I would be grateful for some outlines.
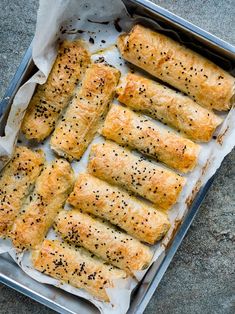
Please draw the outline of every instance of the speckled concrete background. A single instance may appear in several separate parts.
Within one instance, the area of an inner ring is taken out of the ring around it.
[[[205,314],[214,313],[230,314],[235,313],[235,307],[234,286],[232,282],[232,277],[235,272],[233,242],[235,238],[234,232],[235,184],[235,155],[233,151],[225,160],[194,222],[147,308],[144,314],[152,314],[161,313],[168,314],[201,313]],[[0,0],[0,96],[1,98],[22,58],[24,52],[30,43],[34,33],[38,0]],[[235,8],[233,0],[183,0],[177,1],[159,0],[154,2],[168,9],[174,13],[188,20],[223,39],[235,45],[235,33],[234,24]],[[53,313],[53,311],[0,284],[0,313],[8,314],[23,313],[37,313],[41,314]]]

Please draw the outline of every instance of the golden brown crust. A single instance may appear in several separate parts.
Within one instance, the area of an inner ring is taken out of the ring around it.
[[[78,177],[73,191],[69,196],[68,201],[70,204],[77,208],[105,219],[125,230],[129,234],[146,243],[153,244],[164,236],[170,227],[170,224],[166,214],[150,206],[130,195],[125,191],[119,188],[86,173],[78,175]]]
[[[232,104],[232,98],[234,94],[234,78],[228,73],[213,63],[202,56],[164,35],[139,25],[135,25],[129,34],[122,34],[118,40],[118,46],[124,59],[142,68],[154,76],[164,81],[182,91],[186,93],[201,105],[211,109],[222,110],[228,110]]]
[[[34,251],[32,255],[33,265],[37,270],[61,281],[68,283],[77,288],[82,288],[97,298],[105,301],[109,301],[105,288],[109,288],[113,287],[113,280],[120,279],[127,277],[125,272],[105,263],[101,260],[92,256],[89,252],[81,248],[76,248],[72,246],[56,240],[44,240],[43,244],[39,251]]]
[[[30,191],[41,171],[44,161],[44,153],[40,150],[34,151],[22,146],[18,146],[20,147],[16,147],[13,157],[9,163],[5,167],[1,173],[0,178],[0,236],[6,236],[10,230],[15,219],[20,210],[23,203]]]
[[[113,184],[117,184],[136,194],[137,194],[153,202],[157,206],[163,209],[167,209],[175,204],[185,182],[184,178],[171,171],[154,164],[141,157],[134,155],[128,150],[112,142],[104,142],[106,143],[92,145],[88,167],[88,172],[94,175]]]
[[[69,163],[62,159],[56,159],[45,167],[41,174],[36,181],[35,188],[31,195],[29,197],[21,213],[16,219],[12,228],[11,237],[15,247],[21,249],[35,249],[43,241],[46,234],[53,223],[56,216],[61,209],[73,187],[74,178],[73,171]]]
[[[59,48],[59,52],[51,71],[45,84],[41,85],[38,85],[35,93],[32,98],[25,115],[21,129],[27,139],[34,139],[38,141],[44,140],[52,131],[55,127],[55,124],[61,114],[62,110],[67,106],[74,92],[77,85],[83,76],[87,67],[90,62],[90,57],[88,52],[84,47],[81,41],[73,41],[75,42],[64,41]]]
[[[107,111],[109,102],[111,101],[114,95],[115,89],[120,77],[120,72],[116,69],[104,63],[92,64],[90,68],[87,70],[81,87],[73,99],[64,116],[58,124],[51,138],[51,146],[58,154],[71,160],[74,159],[80,159],[89,144],[93,138],[98,128],[99,123]]]
[[[165,129],[162,127],[153,123],[143,115],[135,113],[130,109],[115,105],[113,105],[106,118],[102,133],[107,138],[113,140],[122,145],[127,145],[143,153],[159,160],[171,167],[185,173],[192,170],[196,165],[199,152],[200,146],[185,138]]]
[[[88,250],[113,265],[128,272],[131,272],[144,269],[148,266],[152,258],[152,254],[149,248],[134,238],[116,229],[110,224],[105,221],[98,220],[89,215],[78,210],[73,210],[69,211],[61,211],[57,217],[55,224],[55,229],[62,237],[66,241],[73,244],[77,244],[81,245]]]
[[[138,110],[175,128],[180,131],[193,140],[205,142],[210,140],[216,128],[222,121],[222,119],[211,111],[200,106],[190,98],[165,86],[151,80],[135,74],[128,74],[123,81],[123,83],[117,90],[119,95],[118,100],[134,110]]]

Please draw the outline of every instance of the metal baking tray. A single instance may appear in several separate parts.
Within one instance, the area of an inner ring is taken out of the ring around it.
[[[201,29],[181,18],[158,6],[147,0],[123,0],[128,11],[131,15],[136,14],[150,18],[164,28],[174,30],[179,34],[181,39],[189,45],[194,42],[193,49],[199,50],[203,54],[225,69],[234,74],[235,66],[235,47]],[[24,273],[15,263],[7,253],[0,255],[0,282],[26,295],[60,313],[82,313],[84,314],[99,313],[97,308],[87,301],[50,285],[42,284],[34,280]],[[197,194],[189,209],[187,214],[178,226],[171,243],[166,250],[166,254],[162,261],[153,263],[143,279],[133,292],[129,309],[128,314],[134,313],[139,314],[143,312],[157,287],[188,230],[205,196],[213,181],[213,176],[200,190]],[[5,122],[13,99],[18,89],[37,69],[32,60],[31,47],[29,47],[25,54],[21,63],[6,92],[3,99],[0,104],[0,135],[3,135]]]

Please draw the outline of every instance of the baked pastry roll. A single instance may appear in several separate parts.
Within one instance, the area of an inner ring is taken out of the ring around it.
[[[118,279],[123,279],[127,276],[125,272],[110,265],[101,260],[82,248],[78,248],[56,240],[44,240],[40,249],[32,252],[32,261],[34,266],[37,270],[63,282],[70,284],[77,288],[82,288],[97,298],[106,301],[110,301],[105,288],[112,288],[114,285],[114,281]]]
[[[170,224],[166,214],[145,203],[130,195],[125,191],[119,188],[86,173],[78,175],[73,192],[69,196],[68,201],[71,205],[86,212],[87,212],[105,219],[125,230],[129,234],[146,243],[153,244],[164,236],[170,227]]]
[[[149,248],[134,238],[116,229],[110,223],[96,219],[89,215],[78,210],[72,210],[70,211],[61,211],[57,217],[55,224],[55,229],[62,237],[66,241],[73,244],[77,244],[82,246],[91,252],[115,266],[128,272],[131,272],[144,269],[148,266],[152,258],[152,254]]]
[[[0,237],[6,236],[10,230],[15,219],[19,212],[21,207],[32,188],[34,184],[36,179],[39,175],[41,171],[44,161],[44,153],[40,150],[34,151],[22,146],[20,146],[15,148],[14,154],[10,162],[5,166],[0,175]]]
[[[173,127],[180,131],[193,140],[197,141],[206,142],[210,140],[216,128],[222,121],[222,119],[209,110],[200,106],[190,98],[163,85],[138,75],[132,74],[128,74],[123,80],[121,85],[117,88],[118,100],[134,110],[140,111]]]
[[[46,166],[36,181],[34,192],[29,197],[22,209],[21,213],[16,219],[12,228],[11,236],[13,243],[16,248],[23,249],[37,248],[37,247],[44,239],[56,216],[61,209],[73,187],[74,176],[73,171],[69,163],[62,159],[57,159]]]
[[[102,133],[107,138],[113,140],[122,145],[127,145],[143,153],[159,160],[171,167],[185,173],[193,169],[197,162],[200,146],[190,140],[185,138],[165,129],[165,128],[155,124],[144,116],[140,114],[135,113],[130,109],[115,105],[113,105],[106,118]]]
[[[76,94],[63,117],[58,124],[51,138],[51,148],[61,156],[63,156],[71,160],[74,159],[80,159],[85,151],[87,147],[92,140],[99,126],[99,124],[107,111],[109,102],[111,101],[114,95],[115,89],[120,77],[120,72],[115,68],[104,63],[91,64],[93,65],[87,70],[80,89]]]
[[[81,41],[75,41],[73,42],[65,41],[60,45],[57,57],[51,71],[45,84],[37,86],[36,91],[31,100],[25,114],[21,129],[27,139],[33,139],[39,141],[44,140],[52,132],[59,117],[63,109],[68,105],[69,101],[73,95],[77,85],[83,76],[87,67],[90,62],[90,57],[88,52],[83,45]]]
[[[128,190],[145,198],[152,202],[157,206],[163,209],[168,209],[175,204],[185,182],[184,178],[171,171],[150,162],[141,157],[134,155],[129,150],[118,145],[112,142],[104,142],[106,143],[92,145],[89,161],[88,168],[89,173],[93,174],[101,179],[105,180],[112,184],[120,185]]]
[[[234,91],[234,78],[228,73],[204,57],[166,36],[140,25],[135,25],[129,33],[120,35],[118,42],[118,46],[123,58],[148,72],[154,76],[166,82],[187,94],[199,104],[205,107],[222,111],[231,108]]]

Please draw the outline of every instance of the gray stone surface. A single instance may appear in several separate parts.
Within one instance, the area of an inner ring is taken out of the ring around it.
[[[235,171],[235,155],[233,151],[225,160],[194,222],[147,308],[145,314],[163,313],[168,314],[201,313],[205,314],[216,313],[231,314],[235,312],[234,301],[234,286],[231,281],[234,274],[234,256],[233,243],[234,239]],[[0,49],[0,97],[2,97],[5,89],[19,64],[25,50],[31,42],[34,32],[38,0],[24,0],[0,0],[0,38],[1,42]],[[222,1],[218,0],[178,1],[153,1],[225,40],[235,44],[234,20],[235,10],[233,0]],[[0,313],[38,313],[43,314],[54,312],[18,293],[0,284]]]

